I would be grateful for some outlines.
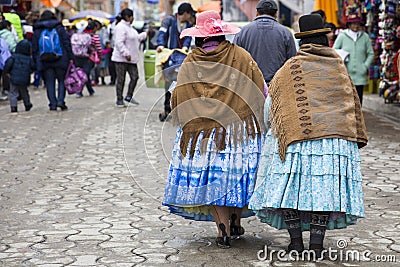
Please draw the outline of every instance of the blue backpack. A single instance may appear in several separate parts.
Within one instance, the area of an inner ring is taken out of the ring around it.
[[[54,61],[60,59],[63,53],[62,48],[62,47],[58,33],[56,28],[50,29],[45,28],[47,29],[42,30],[39,40],[39,52],[40,60],[48,62]]]
[[[4,39],[0,38],[0,70],[3,70],[5,65],[5,63],[10,56],[11,58],[11,53],[8,45]]]

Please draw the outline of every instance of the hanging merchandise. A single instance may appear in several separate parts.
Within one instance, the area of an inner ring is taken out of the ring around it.
[[[380,55],[382,50],[381,47],[381,40],[379,37],[379,28],[378,24],[379,20],[379,7],[381,4],[381,0],[348,0],[343,2],[342,16],[341,21],[343,25],[346,25],[348,18],[354,15],[362,19],[364,23],[364,31],[369,35],[370,39],[374,52],[374,59],[369,67],[368,74],[368,84],[365,89],[369,93],[375,93],[379,91],[378,86],[378,81],[380,78],[381,66]]]
[[[379,26],[377,41],[379,43],[374,46],[380,46],[381,51],[380,56],[380,61],[381,65],[380,70],[380,74],[379,95],[385,99],[385,103],[390,103],[399,102],[400,98],[399,89],[399,76],[397,64],[400,46],[400,8],[399,1],[395,0],[383,0],[379,6],[379,12],[378,19],[379,17],[378,28]]]
[[[380,15],[380,7],[382,4],[381,0],[366,0],[365,3],[366,10],[368,11],[367,18],[368,31],[374,51],[375,56],[373,64],[371,64],[369,71],[369,79],[373,81],[379,80],[381,76],[380,74],[381,70],[381,63],[380,56],[382,52],[382,45],[383,39],[379,33],[380,27],[379,25],[381,20]]]

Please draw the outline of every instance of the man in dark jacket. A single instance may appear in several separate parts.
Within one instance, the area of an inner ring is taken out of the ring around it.
[[[38,21],[34,25],[34,34],[32,40],[33,57],[37,65],[37,69],[41,72],[47,91],[47,95],[49,102],[49,110],[56,111],[58,106],[62,111],[68,109],[64,102],[66,91],[64,84],[65,76],[68,65],[74,61],[74,57],[68,35],[62,24],[51,11],[45,10]],[[39,42],[42,31],[46,29],[52,30],[50,29],[56,28],[62,49],[62,53],[61,57],[53,61],[46,61],[40,58],[40,46]],[[56,79],[58,84],[58,93],[56,98],[55,83]]]
[[[21,97],[24,103],[25,109],[27,112],[31,109],[33,105],[31,104],[30,99],[29,93],[27,88],[30,83],[30,77],[31,73],[35,70],[35,66],[34,62],[32,58],[32,50],[30,42],[27,40],[22,40],[17,44],[15,52],[6,62],[4,69],[4,73],[10,78],[10,88],[9,97],[11,112],[17,112],[17,108],[18,96],[22,96]]]
[[[192,38],[188,36],[180,40],[180,34],[184,29],[192,27],[192,21],[195,22],[195,12],[192,7],[190,3],[183,3],[179,5],[177,14],[171,15],[162,20],[161,26],[159,32],[157,39],[157,52],[161,52],[163,48],[173,49],[177,48],[181,48],[186,51],[189,49]],[[164,121],[167,117],[170,112],[171,112],[170,101],[171,94],[168,90],[172,82],[166,81],[165,84],[165,91],[164,112],[159,115],[160,121]]]
[[[257,63],[263,74],[265,80],[268,85],[276,72],[286,61],[297,53],[293,36],[291,32],[277,21],[278,7],[274,0],[260,0],[256,7],[256,17],[254,21],[243,27],[241,31],[236,35],[233,42],[248,51]]]

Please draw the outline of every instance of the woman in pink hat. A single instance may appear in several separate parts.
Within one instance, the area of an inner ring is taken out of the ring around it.
[[[221,20],[219,13],[215,11],[206,11],[198,15],[195,27],[183,30],[180,37],[190,36],[195,37],[196,48],[189,54],[182,65],[177,78],[177,85],[171,96],[172,119],[178,126],[164,195],[163,204],[169,207],[170,212],[193,220],[215,221],[218,229],[217,246],[229,249],[231,237],[237,237],[244,234],[240,218],[254,215],[246,208],[254,188],[256,171],[261,150],[263,126],[262,120],[264,97],[263,93],[264,81],[262,74],[255,62],[245,50],[225,40],[225,35],[236,34],[240,29]]]

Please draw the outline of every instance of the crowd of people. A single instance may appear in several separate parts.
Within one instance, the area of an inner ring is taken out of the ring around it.
[[[331,27],[325,22],[323,13],[315,12],[299,17],[296,35],[277,21],[278,7],[274,0],[261,0],[257,3],[255,20],[241,29],[223,21],[217,11],[206,11],[196,15],[190,3],[181,3],[176,14],[169,16],[162,21],[156,49],[160,53],[164,48],[190,50],[193,37],[195,45],[182,64],[174,88],[166,82],[164,109],[159,118],[163,122],[169,115],[177,128],[163,201],[172,213],[194,220],[215,221],[217,228],[216,244],[223,248],[231,247],[233,239],[241,236],[246,232],[240,220],[245,217],[257,215],[260,221],[278,229],[287,229],[290,239],[288,250],[300,253],[304,250],[303,231],[310,231],[309,249],[321,256],[324,250],[323,242],[326,230],[345,228],[364,216],[360,159],[359,149],[367,144],[366,130],[361,108],[362,90],[366,82],[367,69],[372,60],[373,54],[368,37],[361,29],[362,21],[359,17],[349,18],[346,29],[333,41]],[[50,110],[66,110],[64,81],[67,68],[71,63],[84,69],[89,79],[86,84],[89,95],[96,93],[93,88],[108,71],[111,75],[111,83],[116,85],[116,105],[124,108],[126,102],[138,105],[133,95],[138,79],[139,46],[149,32],[138,33],[131,25],[134,18],[132,9],[123,9],[111,36],[102,35],[102,25],[96,21],[88,21],[72,32],[60,22],[51,11],[44,11],[34,24],[32,38],[18,42],[11,26],[5,19],[0,24],[0,37],[4,39],[11,53],[3,68],[3,89],[8,90],[11,112],[17,112],[17,98],[22,97],[27,112],[32,108],[27,87],[30,83],[30,74],[35,71],[39,73],[46,87]],[[49,53],[42,52],[43,35],[53,32],[58,36],[60,51]],[[350,54],[348,61],[341,57],[333,48],[345,50]],[[124,98],[126,72],[130,79]],[[226,35],[235,35],[232,43],[227,40]],[[107,60],[108,68],[103,64]]]
[[[132,97],[139,77],[137,65],[139,60],[139,44],[146,39],[148,30],[139,34],[131,25],[133,20],[133,10],[126,8],[116,17],[112,28],[107,28],[95,19],[84,20],[77,23],[71,23],[67,20],[60,21],[52,11],[46,10],[32,21],[30,26],[20,34],[16,31],[16,25],[21,25],[21,21],[16,21],[15,25],[8,20],[0,12],[0,44],[1,58],[0,62],[1,88],[1,100],[9,100],[12,113],[18,112],[18,99],[23,99],[26,111],[30,110],[33,106],[29,99],[28,87],[32,85],[37,88],[42,81],[47,93],[49,111],[55,111],[59,109],[63,111],[68,109],[65,101],[66,93],[65,80],[70,64],[85,71],[87,80],[85,84],[89,96],[95,95],[95,86],[104,85],[116,85],[116,107],[125,107],[124,101],[135,105],[140,104]],[[128,88],[125,97],[123,97],[126,72],[130,77]],[[84,96],[84,90],[75,94],[78,99]],[[110,83],[106,84],[105,77],[110,75]],[[17,77],[20,73],[24,73],[24,79]],[[18,50],[19,45],[24,48]],[[27,58],[31,59],[27,65]],[[35,78],[31,82],[31,75]]]
[[[134,21],[132,9],[124,9],[117,17],[111,28],[107,28],[96,20],[81,21],[80,23],[70,23],[67,19],[61,23],[51,11],[44,11],[40,16],[31,12],[27,15],[26,20],[20,21],[16,13],[0,13],[0,42],[2,54],[0,62],[1,80],[1,100],[6,100],[11,89],[8,74],[3,71],[6,59],[16,52],[17,43],[23,39],[28,40],[32,47],[32,56],[34,63],[34,68],[29,71],[34,72],[34,81],[27,84],[31,84],[36,88],[43,82],[47,91],[50,110],[66,110],[64,80],[69,63],[73,63],[77,67],[83,68],[87,76],[86,88],[90,96],[95,93],[94,87],[101,85],[106,85],[105,77],[109,75],[111,81],[108,85],[116,85],[116,106],[124,107],[125,103],[140,104],[132,97],[139,77],[137,66],[139,58],[139,49],[138,44],[144,42],[148,35],[154,35],[154,31],[147,30],[139,34],[130,24]],[[278,22],[278,8],[275,1],[269,1],[272,8],[267,11],[276,13],[261,13],[263,9],[256,9],[256,19],[234,36],[233,43],[245,48],[252,56],[262,71],[265,80],[268,85],[276,71],[281,67],[284,62],[296,54],[299,46],[292,33]],[[347,24],[348,29],[342,31],[338,37],[335,25],[326,21],[325,11],[318,10],[311,13],[322,16],[324,27],[332,29],[327,35],[330,47],[342,51],[347,51],[346,66],[356,86],[361,103],[364,87],[367,83],[366,73],[374,57],[373,51],[369,41],[368,35],[363,32],[363,22],[360,17],[355,16],[348,19]],[[177,13],[166,17],[162,22],[156,42],[155,49],[160,52],[165,48],[171,49],[180,48],[186,51],[193,47],[192,37],[179,38],[180,33],[196,24],[196,13],[190,3],[181,3],[178,8]],[[41,60],[39,53],[39,39],[44,29],[53,29],[57,29],[63,53],[57,60],[51,61]],[[172,81],[165,80],[165,90],[164,111],[159,114],[160,121],[165,121],[171,111],[170,100],[171,94],[169,90]],[[91,44],[87,43],[87,47],[78,51],[74,50],[74,44],[82,39],[83,33],[91,37]],[[126,72],[130,79],[126,96],[122,96]],[[253,34],[259,31],[267,31],[267,27],[273,27],[275,31],[268,31],[269,34]],[[294,30],[298,31],[298,19],[292,26]],[[264,53],[264,49],[276,51],[276,53]],[[15,112],[15,103],[10,103],[12,111]],[[75,94],[77,98],[83,97],[83,92]],[[97,61],[92,58],[93,54],[96,55]]]

